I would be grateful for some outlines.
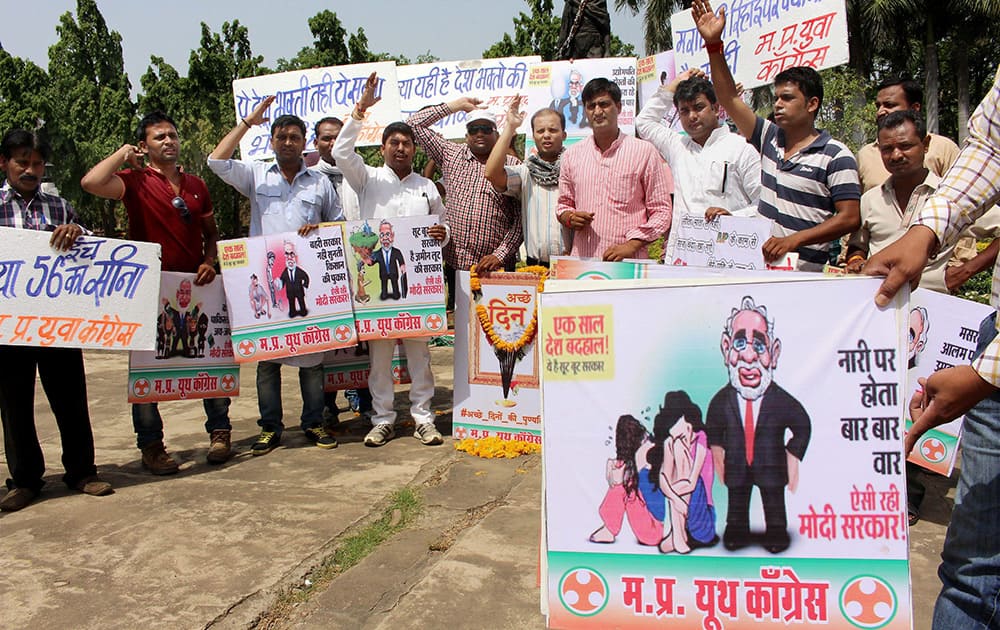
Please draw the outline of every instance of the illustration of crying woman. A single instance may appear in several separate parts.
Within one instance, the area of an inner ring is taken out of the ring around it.
[[[712,546],[719,541],[715,531],[715,510],[711,493],[714,473],[700,410],[683,391],[674,391],[666,394],[663,405],[655,417],[652,437],[639,420],[630,415],[620,416],[616,429],[616,458],[607,460],[606,477],[609,487],[598,511],[604,525],[591,534],[590,541],[596,543],[614,543],[626,518],[639,544],[658,547],[661,552],[686,554],[695,548]]]

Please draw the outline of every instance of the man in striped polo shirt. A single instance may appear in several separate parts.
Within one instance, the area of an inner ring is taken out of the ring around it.
[[[722,37],[725,27],[725,12],[714,13],[708,0],[696,0],[692,5],[693,15],[709,56],[712,76],[719,102],[729,114],[739,130],[762,155],[762,169],[759,213],[773,220],[772,237],[763,244],[763,256],[768,263],[779,260],[791,252],[798,252],[798,270],[820,271],[829,260],[829,244],[860,227],[860,186],[856,160],[849,149],[826,132],[815,128],[815,119],[823,99],[822,79],[815,70],[804,66],[788,68],[775,77],[774,123],[759,117],[738,97],[733,78],[724,55]]]

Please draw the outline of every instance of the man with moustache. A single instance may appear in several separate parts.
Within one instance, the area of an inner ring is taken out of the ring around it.
[[[396,260],[397,271],[405,272],[402,254],[392,246],[393,233],[389,218],[445,214],[445,208],[433,182],[412,170],[415,150],[415,131],[406,123],[396,122],[388,124],[383,133],[381,151],[385,165],[378,168],[366,165],[354,149],[367,109],[379,101],[375,94],[377,76],[372,72],[367,81],[364,90],[333,149],[333,154],[341,168],[345,178],[363,201],[360,212],[364,220],[381,220],[379,228],[382,250],[390,250],[389,260]],[[371,365],[369,381],[373,402],[372,428],[363,440],[367,447],[380,447],[395,436],[394,384],[392,374],[392,357],[396,339],[373,339],[368,342]],[[434,392],[434,383],[427,338],[409,338],[402,339],[411,378],[410,409],[415,425],[413,437],[425,445],[439,445],[444,439],[436,428],[430,405]],[[388,264],[382,274],[382,299],[404,297],[406,293],[404,275],[401,294],[388,291],[386,274],[392,272]],[[449,228],[445,225],[439,224],[428,227],[428,235],[440,242],[447,242]],[[385,256],[385,251],[371,254],[373,259]]]
[[[506,124],[486,163],[485,176],[497,192],[520,199],[522,212],[523,239],[525,244],[527,265],[549,266],[551,257],[568,253],[572,235],[570,230],[560,224],[555,212],[558,199],[558,184],[565,132],[565,119],[562,113],[553,109],[541,109],[531,117],[532,134],[537,152],[529,155],[523,164],[506,166],[506,148],[526,116],[519,110],[519,96],[511,104],[507,113]]]
[[[103,496],[113,492],[111,484],[97,477],[93,436],[88,407],[83,352],[78,348],[67,348],[0,345],[0,362],[4,367],[4,374],[0,381],[0,417],[3,429],[5,457],[11,477],[6,483],[8,491],[0,501],[0,511],[21,510],[36,499],[44,483],[45,464],[35,425],[34,400],[37,372],[58,426],[63,451],[64,483],[70,488],[92,496]],[[50,153],[49,145],[35,134],[22,129],[14,129],[5,134],[0,144],[0,169],[7,180],[0,189],[0,227],[51,231],[50,246],[64,252],[70,250],[85,230],[77,223],[74,209],[63,198],[42,192],[40,185]]]
[[[407,121],[413,132],[417,143],[441,168],[446,195],[446,221],[450,229],[450,239],[444,247],[446,285],[448,289],[446,309],[453,312],[455,271],[476,266],[478,272],[485,273],[499,269],[514,271],[517,253],[522,241],[521,214],[517,200],[496,192],[485,177],[485,164],[498,139],[495,117],[480,107],[482,100],[470,97],[461,97],[450,102],[425,108],[413,114]],[[466,112],[466,142],[464,146],[450,142],[431,128],[435,122],[458,112]],[[513,166],[521,163],[515,157],[506,156],[505,165]]]
[[[180,141],[174,121],[163,112],[153,111],[140,121],[136,135],[137,145],[125,144],[91,169],[81,180],[83,190],[100,197],[122,201],[127,213],[129,239],[161,244],[162,271],[194,273],[196,286],[211,283],[215,278],[218,232],[208,188],[203,180],[184,171],[178,164]],[[142,465],[154,475],[176,474],[179,469],[177,462],[167,453],[163,441],[163,422],[156,403],[137,403],[132,405],[132,417],[138,447],[142,452]],[[203,399],[206,416],[205,428],[211,438],[206,460],[212,464],[224,463],[231,455],[231,425],[229,417],[230,398]],[[187,342],[187,328],[175,326],[175,341]]]
[[[727,125],[719,125],[719,107],[713,86],[700,69],[690,69],[681,73],[669,84],[656,91],[636,118],[636,129],[640,137],[652,143],[671,167],[676,185],[674,197],[674,224],[686,215],[703,216],[708,222],[721,215],[756,216],[761,186],[760,156],[742,137],[730,131]],[[678,133],[663,121],[672,100],[685,134]],[[673,262],[677,231],[672,229],[664,249],[667,262]]]
[[[559,194],[556,213],[562,225],[575,231],[570,255],[581,257],[597,257],[607,261],[646,257],[648,244],[668,232],[671,222],[671,198],[673,183],[670,171],[652,144],[621,132],[617,120],[621,109],[621,92],[619,86],[605,78],[595,78],[588,82],[581,95],[593,134],[570,147],[562,158],[559,180]]]
[[[315,147],[321,159],[311,168],[325,175],[333,183],[342,207],[346,220],[356,220],[358,216],[358,207],[359,201],[356,193],[344,180],[343,174],[332,155],[332,148],[343,127],[343,121],[336,117],[324,117],[314,125]]]
[[[250,237],[295,231],[305,237],[322,222],[342,220],[343,214],[334,186],[324,175],[306,168],[302,156],[306,142],[306,127],[301,119],[293,115],[281,115],[271,124],[270,145],[276,162],[244,161],[230,159],[246,131],[267,121],[266,112],[276,97],[268,95],[224,137],[209,156],[208,165],[213,172],[250,200],[251,212]],[[251,448],[252,455],[265,455],[278,446],[283,432],[280,370],[283,363],[298,367],[303,403],[301,426],[307,439],[323,450],[337,448],[337,441],[321,426],[324,406],[322,352],[258,363],[256,377],[261,433]],[[303,303],[296,314],[306,315]],[[292,315],[292,296],[288,296]]]
[[[755,485],[760,493],[766,528],[761,543],[769,553],[780,553],[790,545],[785,506],[785,486],[794,493],[798,486],[799,466],[808,446],[811,433],[810,417],[800,403],[772,380],[781,348],[780,340],[774,337],[773,321],[768,319],[766,307],[756,304],[751,296],[745,296],[729,316],[721,340],[721,350],[729,375],[729,382],[711,399],[706,416],[706,434],[711,449],[716,473],[728,489],[727,523],[723,539],[725,548],[733,552],[750,544],[749,509],[751,491]],[[790,431],[791,437],[785,442],[785,433]]]

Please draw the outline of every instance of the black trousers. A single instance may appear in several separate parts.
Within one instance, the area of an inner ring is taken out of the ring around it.
[[[8,487],[18,487],[38,491],[43,485],[42,477],[45,470],[43,454],[38,440],[34,418],[34,401],[36,370],[58,425],[62,446],[63,480],[70,488],[83,479],[96,474],[94,444],[87,402],[87,395],[82,350],[76,349],[27,347],[0,345],[0,365],[4,365],[4,373],[0,380],[0,418],[2,422],[7,462],[11,478],[7,483]]]
[[[774,487],[763,487],[757,486],[760,493],[766,529],[764,536],[764,543],[788,543],[786,506],[785,505],[785,485]],[[751,491],[754,485],[736,486],[728,486],[728,496],[729,496],[726,533],[727,539],[744,544],[748,543],[749,533],[749,512]]]

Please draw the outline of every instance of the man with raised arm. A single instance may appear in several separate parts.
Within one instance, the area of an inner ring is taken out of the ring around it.
[[[275,98],[271,95],[262,101],[224,137],[209,156],[208,165],[214,173],[250,200],[251,212],[250,237],[296,231],[302,237],[316,229],[321,222],[341,220],[343,215],[333,184],[323,175],[305,167],[302,156],[305,146],[306,127],[302,120],[292,115],[281,115],[272,123],[270,145],[275,155],[275,163],[251,162],[230,159],[247,130],[268,120],[265,113]],[[261,433],[251,448],[252,455],[264,455],[279,445],[283,428],[280,372],[282,363],[298,367],[303,403],[301,426],[307,439],[323,449],[335,449],[338,443],[322,426],[322,413],[324,408],[322,352],[308,355],[258,363],[256,377]]]
[[[559,223],[555,211],[558,200],[558,185],[563,144],[566,137],[564,114],[553,109],[543,108],[531,117],[532,134],[537,152],[528,156],[523,164],[506,166],[506,150],[526,115],[519,111],[519,96],[511,104],[506,116],[506,124],[487,161],[485,175],[496,191],[521,200],[522,223],[527,265],[549,266],[551,257],[567,253],[572,233]]]
[[[348,184],[356,191],[361,202],[360,211],[362,219],[380,221],[380,236],[388,234],[388,243],[391,248],[392,232],[388,220],[397,217],[432,215],[443,216],[445,209],[434,183],[412,170],[415,147],[413,130],[405,122],[390,123],[383,132],[381,151],[385,164],[378,168],[367,166],[353,148],[362,128],[365,112],[380,99],[374,96],[378,78],[372,73],[365,84],[365,88],[333,147],[333,154]],[[394,386],[392,371],[392,356],[396,341],[388,339],[368,341],[371,366],[369,382],[374,408],[373,427],[364,439],[365,446],[382,446],[395,435]],[[412,384],[410,390],[411,414],[415,422],[414,437],[427,446],[441,444],[444,440],[433,424],[434,416],[429,406],[435,390],[427,337],[402,339]],[[438,223],[428,228],[428,234],[436,240],[447,242],[447,227]]]
[[[939,630],[994,627],[997,619],[997,584],[1000,579],[1000,521],[996,517],[1000,502],[1000,339],[997,335],[997,313],[993,313],[980,324],[978,348],[971,365],[962,365],[940,370],[919,381],[922,387],[910,401],[909,412],[914,423],[906,437],[905,450],[908,454],[926,431],[964,414],[961,472],[938,574],[944,584],[935,607],[932,627]],[[887,276],[874,299],[880,307],[888,306],[902,285],[917,282],[930,256],[954,243],[962,232],[1000,199],[1000,71],[990,91],[969,120],[969,138],[955,161],[904,236],[868,260],[864,268],[866,274]],[[994,265],[991,305],[1000,308],[1000,274]]]
[[[208,189],[203,180],[184,171],[179,165],[180,138],[174,121],[163,112],[155,111],[141,118],[136,135],[137,144],[125,144],[91,169],[81,180],[83,190],[100,197],[122,201],[128,217],[128,235],[130,239],[161,244],[162,270],[196,274],[195,284],[204,285],[214,281],[219,234]],[[164,445],[163,421],[156,403],[133,403],[132,418],[138,446],[142,453],[142,465],[154,475],[176,474],[179,469],[177,462],[167,453]],[[230,398],[203,399],[206,416],[205,428],[211,439],[206,461],[213,464],[224,463],[231,455],[231,425],[229,416]]]
[[[559,181],[559,196],[556,211],[560,223],[574,231],[571,255],[579,257],[595,257],[610,261],[647,257],[647,245],[666,233],[671,226],[671,195],[673,188],[670,170],[652,144],[623,133],[617,124],[621,106],[620,86],[605,78],[594,78],[584,87],[582,98],[593,135],[574,144],[563,155]]]
[[[741,132],[761,154],[762,184],[758,213],[774,221],[772,237],[764,243],[762,250],[766,262],[778,261],[790,252],[798,252],[798,270],[820,271],[829,260],[830,243],[860,227],[859,201],[861,195],[856,161],[849,149],[824,131],[816,129],[815,120],[823,99],[822,79],[814,69],[802,66],[789,68],[775,76],[774,123],[758,116],[740,99],[723,51],[722,35],[726,24],[725,7],[715,15],[708,0],[695,0],[692,4],[693,16],[709,57],[713,82],[719,101]]]
[[[485,273],[499,269],[514,270],[517,253],[522,241],[521,214],[516,200],[496,192],[485,178],[485,164],[498,139],[495,117],[480,107],[481,99],[462,97],[450,102],[425,108],[413,114],[406,122],[412,127],[417,142],[429,157],[440,166],[445,189],[446,220],[450,230],[450,240],[444,248],[446,284],[448,288],[447,310],[454,310],[454,282],[456,269],[466,270],[475,264],[478,271]],[[464,146],[450,142],[431,128],[435,122],[458,112],[466,112],[466,142]],[[520,163],[516,158],[508,157],[504,163],[512,166]]]
[[[11,477],[6,483],[8,490],[0,501],[0,511],[21,510],[36,499],[44,483],[45,462],[35,426],[34,401],[37,372],[57,423],[62,446],[63,481],[70,488],[92,496],[112,494],[112,485],[97,476],[93,436],[89,414],[83,354],[79,348],[67,348],[0,345],[0,362],[4,367],[4,374],[0,381],[0,417],[3,429],[5,458]],[[85,230],[77,224],[75,210],[63,198],[42,192],[40,185],[50,153],[49,145],[35,134],[21,129],[12,129],[0,140],[0,169],[7,180],[0,189],[0,227],[51,231],[50,246],[61,251],[69,251]]]
[[[674,222],[680,221],[686,215],[703,216],[709,221],[720,215],[756,216],[761,180],[760,156],[742,137],[730,131],[727,125],[719,123],[719,107],[713,86],[700,69],[690,69],[681,73],[669,84],[656,91],[636,118],[636,129],[640,137],[652,143],[671,167],[675,179]],[[679,134],[662,120],[672,102],[686,134]],[[677,233],[675,229],[670,234],[665,248],[666,260],[672,262]]]

